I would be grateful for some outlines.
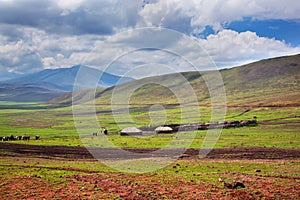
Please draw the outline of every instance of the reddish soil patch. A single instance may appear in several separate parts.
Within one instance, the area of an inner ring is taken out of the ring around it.
[[[91,170],[84,170],[72,168],[54,167],[41,167],[47,170],[72,171],[77,175],[67,175],[57,176],[55,181],[35,175],[25,176],[25,175],[9,178],[0,176],[0,199],[110,199],[218,199],[300,199],[300,181],[299,177],[285,176],[262,176],[259,174],[245,174],[232,172],[221,175],[223,177],[230,177],[231,180],[237,180],[242,181],[247,188],[234,190],[225,188],[222,183],[216,182],[214,184],[202,181],[184,178],[178,173],[175,178],[154,173],[148,174],[101,173]],[[12,156],[28,158],[33,157],[39,157],[53,159],[79,160],[93,159],[93,157],[86,148],[82,147],[37,146],[11,143],[0,143],[0,156]],[[207,156],[208,159],[278,159],[291,160],[300,158],[300,149],[285,149],[254,147],[252,148],[241,148],[213,149]],[[190,162],[197,158],[200,149],[187,149],[185,153],[181,156],[181,159],[191,159]],[[109,155],[105,158],[118,158],[115,149],[103,149],[103,151]],[[125,149],[130,152],[145,154],[157,149]],[[39,166],[21,166],[25,168],[39,168]],[[167,156],[165,155],[156,155],[159,156]]]
[[[170,179],[153,174],[131,175],[133,174],[107,174],[87,175],[61,176],[61,180],[54,184],[50,184],[46,181],[38,177],[32,177],[28,176],[5,179],[1,178],[2,188],[0,195],[0,199],[246,199],[272,199],[276,198],[283,199],[300,199],[300,185],[294,180],[290,180],[289,185],[282,185],[280,181],[269,178],[262,178],[254,176],[238,176],[242,179],[247,188],[234,190],[225,188],[221,183],[215,185],[202,182],[196,182],[179,178],[175,180]],[[235,174],[230,175],[235,177]]]
[[[80,159],[94,159],[95,154],[99,159],[122,159],[152,157],[165,157],[176,156],[176,150],[172,149],[167,149],[166,151],[159,153],[151,154],[151,152],[154,152],[159,149],[132,149],[128,148],[124,149],[128,154],[124,155],[120,155],[119,150],[111,148],[91,148],[88,150],[84,147],[51,146],[45,146],[31,145],[8,143],[7,141],[6,143],[2,142],[0,145],[0,156],[9,156],[13,155],[17,156],[34,157],[57,158]],[[247,148],[222,148],[212,149],[206,157],[206,158],[211,159],[300,159],[300,149],[287,149],[275,148],[253,147]],[[199,154],[199,149],[188,149],[178,158],[184,159],[193,158],[197,158]],[[93,154],[92,156],[91,151]]]

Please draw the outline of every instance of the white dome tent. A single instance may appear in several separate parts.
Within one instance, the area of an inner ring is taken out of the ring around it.
[[[170,127],[166,126],[160,126],[156,128],[155,131],[157,133],[172,133],[173,131],[174,130]]]
[[[138,135],[142,135],[142,131],[139,129],[135,127],[126,127],[128,128],[124,128],[120,133],[121,136],[131,136]]]

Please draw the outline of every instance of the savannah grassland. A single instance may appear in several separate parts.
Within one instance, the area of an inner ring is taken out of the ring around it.
[[[93,159],[75,159],[56,157],[48,157],[41,155],[20,154],[6,151],[2,149],[0,161],[0,199],[300,199],[300,167],[299,152],[296,157],[286,159],[226,159],[226,154],[223,158],[213,159],[192,157],[181,159],[162,169],[144,174],[127,173],[119,172]],[[226,120],[244,120],[251,119],[255,114],[259,122],[258,126],[223,129],[214,148],[257,148],[255,147],[300,149],[300,111],[299,104],[291,104],[298,92],[289,94],[290,100],[282,97],[285,101],[274,103],[262,102],[255,96],[228,97]],[[87,114],[80,119],[87,126],[81,127],[87,134],[80,139],[75,127],[72,112],[72,107],[58,107],[48,104],[40,104],[1,102],[0,119],[1,136],[20,135],[41,136],[41,140],[19,141],[12,141],[8,142],[34,145],[61,146],[83,146],[83,142],[91,146],[104,148],[109,147],[103,140],[103,135],[92,137],[91,132],[99,132],[96,125],[92,123],[91,117]],[[142,137],[122,137],[117,134],[120,130],[110,112],[111,106],[97,101],[97,120],[99,124],[109,130],[108,138],[114,145],[124,148],[162,148],[171,142],[175,148],[182,148],[183,141],[174,140],[175,134],[165,134]],[[145,126],[151,123],[150,114],[154,115],[158,113],[149,113],[150,105],[142,104],[133,104],[130,115],[137,126]],[[181,110],[174,103],[166,107],[166,123],[180,123]],[[210,108],[206,105],[197,105],[191,104],[185,109],[200,109],[201,118],[192,120],[203,123],[210,121]],[[228,182],[239,181],[243,182],[247,188],[234,190],[226,188],[218,181],[219,177]],[[207,131],[196,131],[194,140],[189,148],[200,148]],[[124,120],[121,126],[132,126],[131,122]],[[188,136],[192,132],[180,133]]]

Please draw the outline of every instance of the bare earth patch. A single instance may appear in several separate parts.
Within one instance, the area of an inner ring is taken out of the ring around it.
[[[1,178],[1,199],[119,199],[209,199],[285,199],[299,199],[299,195],[300,187],[299,180],[290,179],[288,185],[282,185],[282,181],[279,177],[275,179],[271,177],[265,178],[247,175],[239,176],[247,187],[247,189],[240,189],[236,190],[224,188],[221,184],[216,185],[208,184],[204,182],[198,182],[188,181],[184,179],[170,180],[164,180],[157,175],[153,174],[134,175],[130,174],[106,173],[105,174],[79,175],[60,177],[64,181],[60,184],[52,185],[38,177],[31,177]]]
[[[258,173],[243,173],[235,171],[216,171],[215,177],[230,177],[231,180],[237,180],[243,182],[247,188],[231,189],[225,188],[222,183],[215,180],[206,181],[196,177],[205,175],[205,172],[198,173],[193,171],[191,173],[191,177],[186,177],[180,172],[170,170],[166,173],[158,173],[134,174],[114,172],[104,172],[98,171],[92,168],[87,168],[59,166],[43,166],[35,162],[40,159],[44,161],[57,163],[68,162],[75,162],[80,164],[82,162],[96,162],[85,148],[81,147],[61,147],[33,146],[20,144],[4,143],[0,143],[0,158],[3,162],[0,166],[5,172],[0,178],[0,199],[118,199],[244,199],[300,199],[300,179],[298,171],[290,171],[291,174],[273,175],[269,175]],[[299,163],[300,153],[300,149],[283,149],[257,147],[253,148],[239,148],[215,149],[210,153],[206,159],[215,162],[257,162],[263,161],[277,163],[284,162],[286,163],[293,162]],[[191,166],[201,160],[197,156],[200,150],[196,149],[188,149],[178,162]],[[44,171],[50,174],[57,174],[53,179],[41,176],[37,172]],[[127,150],[141,153],[156,150],[154,149],[127,149]],[[25,173],[17,175],[9,175],[15,168]],[[3,161],[9,160],[18,160],[18,163],[11,162],[8,164]],[[115,149],[106,149],[107,153],[113,153]],[[186,168],[182,170],[194,170],[191,168]],[[297,169],[297,163],[293,167]],[[209,176],[214,173],[210,173],[205,176]],[[171,169],[175,167],[169,166]]]
[[[50,146],[32,145],[9,143],[2,142],[0,145],[0,156],[13,155],[24,156],[28,156],[54,158],[82,159],[94,159],[93,155],[84,147],[55,146]],[[214,149],[205,157],[211,159],[300,159],[300,149],[267,148],[261,147],[256,147],[242,148],[239,147],[235,148],[220,148]],[[102,153],[102,159],[129,159],[123,155],[118,155],[118,149],[110,148],[91,148],[89,149],[92,153],[94,151]],[[185,153],[179,158],[184,159],[197,158],[199,154],[199,149],[189,148],[191,149],[186,149]],[[136,148],[126,148],[123,150],[136,153],[140,153],[140,157],[143,158],[143,153],[150,152],[158,150],[159,149],[144,148],[146,149]],[[160,157],[164,157],[172,155],[173,149],[166,150],[167,155],[161,154],[154,155]]]

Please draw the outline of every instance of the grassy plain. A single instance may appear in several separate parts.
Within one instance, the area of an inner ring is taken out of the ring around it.
[[[135,174],[119,172],[93,159],[68,159],[57,157],[42,158],[38,156],[8,155],[0,156],[0,199],[242,199],[300,199],[300,163],[299,159],[285,160],[251,159],[185,159],[179,160],[159,170],[142,174]],[[28,107],[24,106],[14,109],[6,102],[7,107],[0,110],[0,136],[19,135],[41,136],[41,140],[19,141],[10,141],[10,143],[18,143],[35,145],[60,146],[78,146],[111,147],[104,139],[103,135],[93,137],[91,132],[99,132],[98,126],[107,128],[109,132],[108,140],[118,147],[143,148],[161,148],[171,143],[176,147],[183,147],[186,138],[190,138],[190,134],[195,134],[190,147],[195,148],[200,148],[207,131],[182,132],[179,140],[175,134],[165,134],[142,137],[122,137],[117,133],[121,130],[110,111],[111,105],[97,105],[96,111],[97,121],[93,122],[92,113],[87,113],[77,117],[77,128],[85,133],[79,137],[74,121],[71,107],[63,107],[51,108],[47,105],[32,104]],[[299,107],[295,106],[237,106],[233,103],[227,107],[226,120],[243,120],[252,119],[253,115],[258,116],[259,126],[223,129],[214,148],[247,147],[253,147],[257,146],[300,149],[300,139],[299,132],[300,128]],[[165,116],[149,112],[150,105],[132,105],[130,115],[133,122],[139,126],[144,126],[152,123],[151,116]],[[169,105],[161,114],[166,113],[165,118],[167,123],[181,123],[181,109],[175,105]],[[203,123],[210,121],[210,110],[204,105],[200,105],[201,119],[191,115],[190,121]],[[243,182],[247,188],[234,190],[225,188],[222,183],[218,181],[219,177],[230,183],[237,181]],[[134,125],[123,112],[115,113],[122,121],[121,126],[130,126]],[[198,108],[198,105],[190,105],[185,111]],[[120,161],[113,161],[115,165],[125,165]],[[142,160],[143,165],[148,163]]]
[[[123,113],[117,113],[113,115],[109,112],[110,106],[106,105],[97,105],[97,121],[92,121],[92,115],[88,114],[79,118],[81,124],[76,124],[79,132],[77,132],[73,118],[71,107],[55,108],[51,108],[45,107],[41,109],[42,105],[36,105],[39,109],[25,108],[13,109],[9,108],[0,110],[0,136],[19,135],[41,136],[41,140],[19,141],[12,141],[16,143],[25,143],[37,145],[53,145],[82,146],[82,140],[92,146],[101,147],[107,147],[103,137],[92,137],[92,132],[100,132],[99,127],[104,127],[108,129],[110,133],[108,139],[116,145],[120,147],[141,148],[158,148],[163,147],[172,141],[175,147],[181,147],[183,141],[175,140],[176,134],[168,134],[152,135],[144,137],[121,137],[118,133],[122,127],[133,126],[146,126],[151,124],[151,117],[162,116],[153,114],[155,111],[149,111],[150,105],[135,105],[131,110],[130,115],[132,121],[128,120],[128,116]],[[300,137],[299,133],[300,127],[299,107],[244,107],[228,106],[227,111],[226,120],[244,120],[251,119],[254,115],[258,117],[259,125],[254,127],[248,127],[224,129],[220,132],[220,137],[215,147],[219,148],[240,146],[241,147],[259,146],[285,148],[300,148]],[[191,116],[188,122],[186,119],[181,120],[181,111],[178,106],[172,105],[165,111],[160,111],[165,118],[166,123],[179,123],[183,122],[202,123],[209,122],[210,116],[210,109],[200,106],[200,118]],[[197,131],[193,132],[180,133],[183,139],[191,135],[195,136],[190,148],[200,148],[207,131]],[[116,123],[114,117],[125,119],[121,122]],[[196,108],[195,105],[191,105],[186,111]]]

